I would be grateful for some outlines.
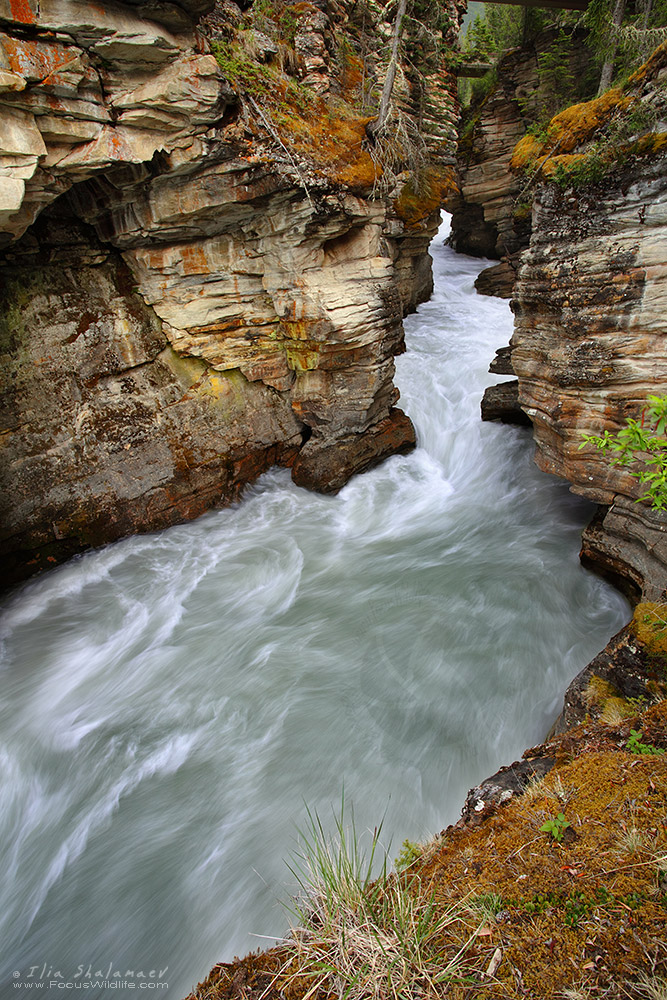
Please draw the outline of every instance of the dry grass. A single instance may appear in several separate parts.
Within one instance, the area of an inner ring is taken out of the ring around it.
[[[655,977],[650,977],[643,973],[641,973],[635,987],[637,993],[648,1000],[667,1000],[667,979]]]
[[[378,859],[379,829],[374,831],[368,856],[361,848],[353,820],[348,828],[342,808],[333,838],[327,835],[318,816],[310,815],[309,831],[301,835],[302,849],[292,870],[302,886],[302,894],[292,911],[297,920],[286,946],[299,968],[287,982],[288,987],[300,977],[310,983],[303,1000],[322,992],[351,1000],[396,1000],[409,996],[442,996],[445,985],[463,974],[466,954],[479,931],[479,917],[471,929],[471,911],[461,899],[442,909],[423,896],[420,877],[409,872],[389,873],[386,854],[382,860],[380,875],[373,876],[373,864]],[[454,954],[445,954],[443,942],[453,925],[460,925],[464,938]]]
[[[353,830],[341,823],[333,840],[326,837],[317,817],[313,817],[296,869],[304,887],[291,937],[276,949],[215,968],[192,996],[198,1000],[326,1000],[418,1000],[442,997],[451,1000],[550,1000],[554,998],[605,998],[609,1000],[663,1000],[667,973],[667,756],[635,754],[627,748],[631,724],[640,728],[651,745],[667,747],[667,703],[648,708],[641,718],[617,727],[589,722],[543,748],[558,761],[548,776],[477,824],[450,829],[426,847],[404,873],[392,873],[379,853],[377,832],[365,855]],[[572,835],[560,844],[539,830],[545,818],[561,812],[571,824]]]

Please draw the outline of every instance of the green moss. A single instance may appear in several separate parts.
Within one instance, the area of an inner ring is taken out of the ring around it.
[[[646,648],[651,655],[658,657],[667,661],[667,604],[660,602],[642,602],[636,606],[630,626],[632,632],[636,637]]]
[[[211,41],[211,48],[223,75],[234,88],[252,95],[257,95],[270,93],[272,84],[276,81],[275,74],[268,65],[257,62],[240,44],[235,42],[225,43],[218,41]]]

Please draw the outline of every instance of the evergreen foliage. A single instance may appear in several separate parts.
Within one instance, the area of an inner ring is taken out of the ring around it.
[[[613,25],[613,11],[615,0],[591,0],[581,20],[589,33],[589,46],[598,65],[611,58],[614,62],[614,74],[617,79],[621,79],[646,60],[652,51],[667,38],[667,0],[627,0],[624,9],[622,22],[618,28]]]
[[[542,92],[551,96],[542,117],[550,116],[569,103],[593,96],[606,63],[611,79],[621,80],[645,60],[656,47],[667,39],[667,0],[591,0],[585,13],[486,3],[483,17],[478,15],[469,26],[462,43],[463,50],[470,59],[497,59],[510,49],[536,44]],[[582,31],[596,75],[595,80],[576,80],[570,63],[574,43],[580,44]],[[468,99],[480,88],[468,85]],[[620,23],[614,24],[615,14]]]

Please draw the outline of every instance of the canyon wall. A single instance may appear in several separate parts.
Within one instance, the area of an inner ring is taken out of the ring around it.
[[[540,129],[564,98],[559,91],[568,90],[571,100],[581,99],[592,91],[591,61],[582,29],[569,27],[567,33],[554,26],[545,29],[531,41],[505,53],[493,64],[486,77],[478,82],[470,104],[462,113],[457,161],[457,189],[448,197],[447,208],[452,214],[451,244],[458,252],[499,260],[499,264],[482,272],[475,283],[479,292],[508,298],[512,295],[520,253],[527,248],[530,239],[532,190],[529,178],[519,176],[510,169],[514,147],[529,129]]]
[[[457,251],[471,255],[499,259],[504,256],[511,260],[528,244],[530,213],[516,211],[516,202],[525,184],[509,170],[513,149],[525,133],[528,119],[526,102],[534,95],[539,84],[537,53],[534,46],[524,49],[515,49],[503,56],[493,71],[485,92],[464,112],[457,160],[459,191],[450,197],[448,207],[452,214],[451,244]]]
[[[540,171],[542,182],[536,189],[530,247],[523,255],[513,302],[515,321],[511,358],[518,380],[519,403],[533,424],[538,466],[569,481],[574,491],[600,504],[598,515],[584,534],[582,559],[620,584],[633,597],[658,598],[667,586],[667,514],[638,499],[646,490],[630,473],[637,470],[612,464],[610,454],[584,442],[584,436],[618,432],[629,417],[642,421],[647,396],[667,394],[667,96],[667,45],[663,45],[622,90],[610,91],[600,99],[568,109],[553,120],[548,139],[525,138],[514,153],[513,167]]]
[[[352,475],[414,444],[414,428],[395,404],[394,356],[403,349],[402,316],[431,293],[429,246],[454,161],[456,110],[452,82],[437,52],[424,65],[418,87],[399,69],[394,94],[402,131],[418,116],[423,124],[418,175],[409,167],[391,133],[392,119],[376,142],[367,135],[369,86],[381,87],[391,33],[379,7],[362,24],[355,0],[275,5],[245,12],[227,0],[211,11],[204,1],[93,4],[84,0],[1,0],[0,5],[0,238],[3,242],[0,333],[3,354],[2,519],[0,546],[12,582],[93,546],[136,532],[161,528],[237,498],[243,487],[276,462],[290,467],[297,484],[332,493]],[[441,45],[454,43],[460,12],[453,1]]]

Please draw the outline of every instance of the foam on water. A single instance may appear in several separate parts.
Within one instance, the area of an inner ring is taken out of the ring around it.
[[[0,625],[3,654],[0,693],[0,929],[0,994],[14,972],[47,963],[69,975],[79,967],[168,970],[169,995],[181,997],[214,962],[255,947],[288,925],[277,899],[289,893],[288,858],[309,805],[329,824],[343,792],[354,805],[358,829],[384,821],[397,852],[403,837],[421,838],[456,819],[466,789],[543,737],[558,710],[567,681],[602,647],[628,614],[624,599],[578,565],[579,532],[592,510],[533,465],[531,435],[519,429],[480,423],[479,404],[493,351],[510,339],[511,318],[507,303],[474,294],[473,281],[481,265],[442,247],[443,232],[434,247],[436,293],[406,324],[409,351],[396,362],[402,403],[417,427],[419,448],[352,480],[337,497],[316,496],[294,487],[286,470],[273,470],[250,490],[241,504],[156,535],[127,540],[78,559],[27,585],[7,602]]]

